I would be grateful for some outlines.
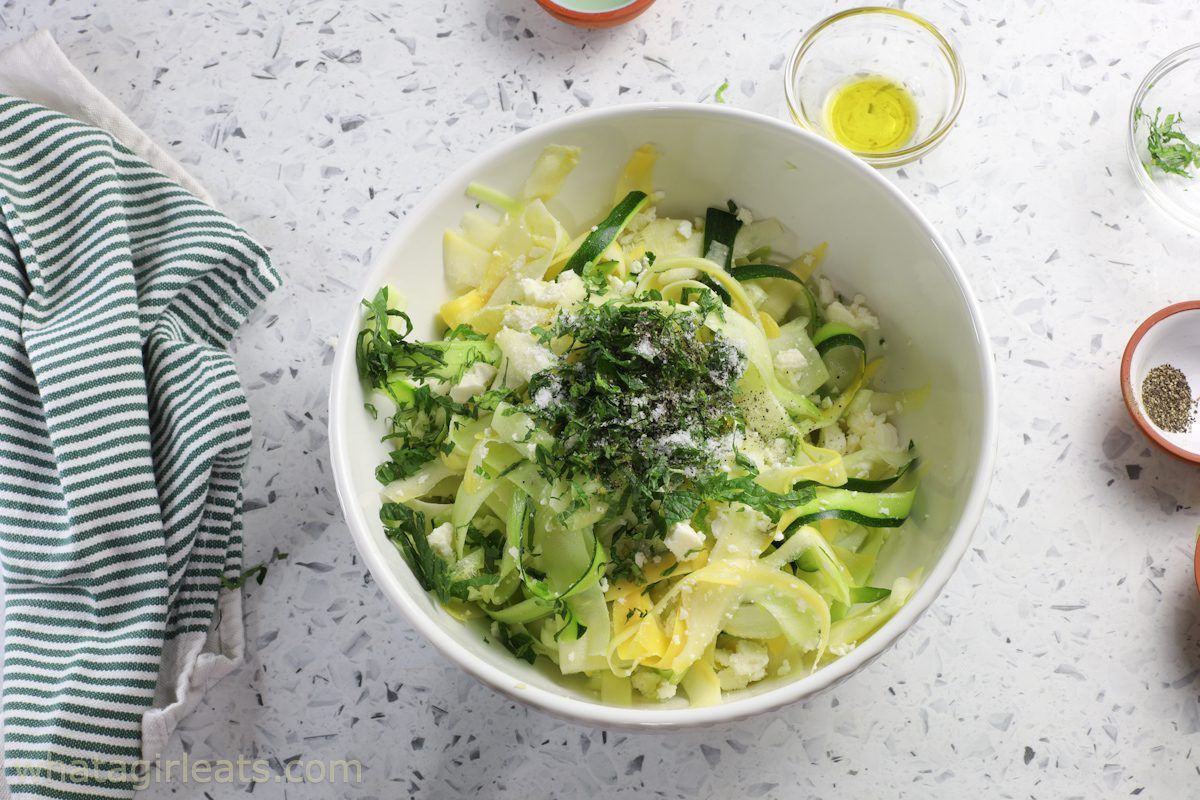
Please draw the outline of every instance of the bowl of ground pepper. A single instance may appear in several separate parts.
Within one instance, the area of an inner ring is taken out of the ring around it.
[[[1200,463],[1200,425],[1197,421],[1197,404],[1200,391],[1200,301],[1188,301],[1166,307],[1153,314],[1137,328],[1126,347],[1121,364],[1121,383],[1124,400],[1133,421],[1151,441],[1174,456],[1195,463]]]

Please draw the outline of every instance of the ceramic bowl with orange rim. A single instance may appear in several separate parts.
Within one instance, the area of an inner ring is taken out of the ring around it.
[[[1143,382],[1150,370],[1162,365],[1174,366],[1186,376],[1190,385],[1193,403],[1200,388],[1200,299],[1175,304],[1157,311],[1140,325],[1129,340],[1122,359],[1120,377],[1124,401],[1135,424],[1155,444],[1167,452],[1183,460],[1200,464],[1200,421],[1194,422],[1187,431],[1180,432],[1167,431],[1155,424],[1148,413],[1142,395]]]
[[[654,0],[537,0],[538,4],[559,21],[585,28],[604,28],[613,27],[629,21],[641,14],[653,4]]]
[[[1200,533],[1198,533],[1194,567],[1194,574],[1198,590],[1200,590]]]

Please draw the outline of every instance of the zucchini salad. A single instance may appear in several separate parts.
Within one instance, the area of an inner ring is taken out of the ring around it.
[[[444,236],[444,269],[455,297],[439,309],[446,333],[436,341],[417,341],[400,292],[386,287],[366,302],[355,358],[391,456],[375,471],[383,486],[382,525],[422,586],[449,611],[516,656],[591,689],[607,704],[657,703],[684,696],[691,705],[710,705],[759,681],[804,675],[853,649],[904,605],[918,576],[899,577],[884,587],[873,573],[881,548],[909,516],[916,490],[914,446],[901,439],[893,422],[905,398],[871,389],[880,324],[861,296],[842,298],[818,271],[825,246],[792,259],[777,250],[786,233],[775,219],[758,220],[733,202],[687,220],[659,217],[652,179],[656,153],[649,145],[636,150],[620,175],[609,214],[588,229],[571,232],[546,209],[581,156],[577,147],[551,146],[541,154],[517,197],[475,183],[468,189],[478,206]]]

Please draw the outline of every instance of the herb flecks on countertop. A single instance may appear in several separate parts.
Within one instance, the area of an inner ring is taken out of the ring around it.
[[[1157,169],[1164,173],[1176,175],[1187,178],[1193,177],[1191,169],[1200,165],[1200,144],[1193,141],[1180,128],[1183,116],[1179,113],[1171,113],[1163,117],[1161,107],[1157,108],[1152,118],[1139,107],[1135,112],[1135,122],[1140,123],[1145,120],[1147,127],[1147,138],[1146,145],[1150,160],[1144,164],[1148,172]]]

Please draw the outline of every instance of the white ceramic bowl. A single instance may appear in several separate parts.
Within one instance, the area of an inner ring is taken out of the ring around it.
[[[474,203],[463,194],[472,179],[516,192],[539,151],[551,142],[583,146],[582,161],[550,208],[573,231],[606,214],[615,178],[632,149],[651,141],[662,151],[654,183],[667,194],[661,210],[689,217],[732,198],[761,217],[776,216],[795,236],[796,251],[829,242],[825,271],[842,291],[866,293],[887,337],[887,364],[880,377],[883,387],[929,387],[928,401],[904,413],[901,433],[917,441],[924,466],[918,504],[904,536],[894,536],[880,558],[881,581],[922,567],[924,580],[905,607],[860,647],[811,675],[767,680],[714,707],[694,708],[679,705],[609,706],[483,641],[479,631],[454,620],[424,593],[378,524],[379,488],[372,471],[386,454],[379,441],[381,426],[363,411],[364,394],[355,371],[353,344],[361,319],[357,306],[346,321],[333,369],[330,412],[332,462],[343,509],[359,550],[382,590],[438,649],[478,680],[518,700],[566,718],[607,727],[681,728],[737,719],[808,698],[863,667],[896,640],[934,600],[964,553],[981,512],[993,464],[995,415],[992,358],[979,311],[960,268],[940,237],[903,195],[857,158],[816,136],[771,118],[718,106],[642,104],[576,114],[507,139],[461,168],[411,212],[379,257],[359,292],[367,298],[384,282],[397,286],[408,296],[417,333],[434,336],[435,310],[447,296],[441,275],[441,237]]]

